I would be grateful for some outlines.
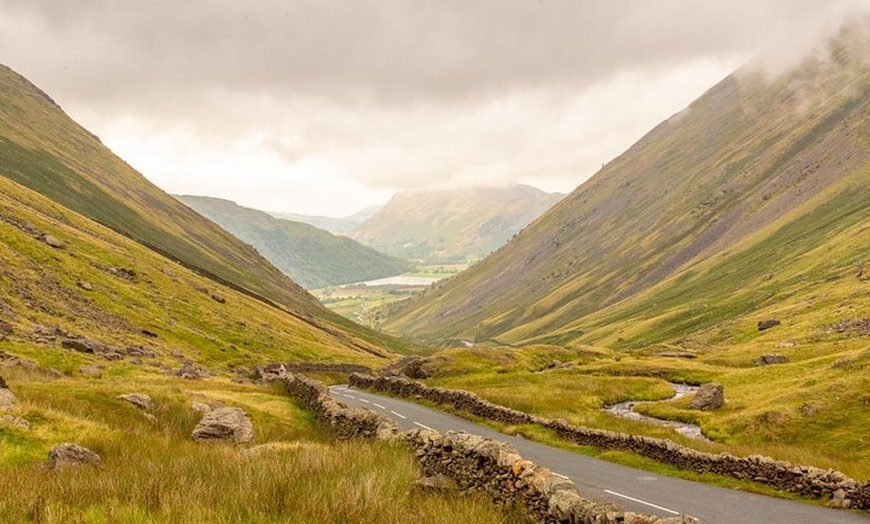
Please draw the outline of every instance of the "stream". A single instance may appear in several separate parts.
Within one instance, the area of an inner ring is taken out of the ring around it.
[[[626,401],[604,408],[604,411],[616,416],[628,419],[648,422],[662,426],[674,428],[677,432],[688,437],[705,441],[709,441],[703,434],[699,426],[685,422],[661,419],[637,413],[634,409],[637,405],[651,403],[660,401]],[[668,383],[675,391],[675,395],[665,401],[671,401],[686,397],[697,392],[699,387],[685,384],[675,383]]]

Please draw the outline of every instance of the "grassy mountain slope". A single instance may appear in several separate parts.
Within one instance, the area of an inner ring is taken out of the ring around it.
[[[394,311],[384,328],[430,341],[455,337],[482,340],[494,337],[511,342],[532,341],[608,343],[620,347],[678,340],[707,329],[728,332],[729,323],[755,321],[764,315],[791,311],[818,328],[833,317],[868,314],[866,281],[856,277],[867,262],[870,170],[870,44],[865,31],[854,26],[828,45],[823,54],[809,58],[793,70],[771,79],[746,68],[728,77],[681,112],[658,126],[493,256]],[[829,292],[844,299],[838,314],[832,303],[817,298]],[[814,305],[800,311],[801,299]]]
[[[274,302],[309,322],[337,334],[341,333],[376,352],[380,346],[403,351],[407,349],[403,343],[360,327],[321,306],[317,300],[273,266],[253,249],[156,187],[100,143],[99,139],[73,121],[48,96],[12,70],[0,64],[0,174],[34,190],[63,205],[203,273]]]
[[[486,500],[463,496],[414,493],[412,486],[420,474],[413,457],[401,448],[373,442],[336,443],[314,423],[313,415],[289,400],[279,387],[248,382],[253,366],[274,362],[302,360],[354,362],[375,366],[385,361],[292,315],[215,282],[0,175],[0,376],[18,400],[13,406],[0,408],[0,522],[333,522],[400,522],[410,506],[426,522],[448,523],[458,518],[474,522],[515,521]],[[244,409],[254,424],[255,438],[250,444],[193,442],[190,435],[202,416],[191,402],[217,407],[227,405]],[[45,467],[49,449],[61,442],[74,442],[100,453],[103,466],[51,470]],[[110,354],[80,352],[64,348],[63,339],[76,336],[118,348]],[[136,391],[149,395],[155,404],[147,413],[115,397]],[[208,378],[190,379],[177,375],[184,365],[208,370]],[[48,234],[61,246],[52,248],[41,236]]]
[[[501,246],[515,234],[558,201],[563,195],[545,193],[532,187],[519,185],[505,188],[481,187],[453,190],[398,193],[377,214],[348,234],[353,238],[380,251],[405,259],[417,259],[431,263],[459,262],[484,256]]]
[[[334,234],[343,234],[352,230],[373,216],[376,212],[380,210],[380,206],[369,206],[349,216],[341,218],[298,214],[294,213],[269,212],[269,214],[279,219],[305,223],[330,232]]]
[[[239,206],[228,200],[197,196],[177,196],[179,200],[213,221],[240,239],[250,244],[268,260],[296,282],[309,289],[365,281],[402,274],[413,269],[413,265],[376,251],[346,237],[337,236],[308,224],[275,218],[264,212]]]

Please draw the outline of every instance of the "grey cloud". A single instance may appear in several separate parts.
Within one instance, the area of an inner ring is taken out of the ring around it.
[[[753,2],[674,0],[472,0],[279,0],[189,0],[182,2],[163,0],[1,0],[7,20],[28,19],[37,23],[39,42],[28,55],[28,66],[76,99],[98,98],[108,91],[130,99],[155,89],[210,89],[217,85],[227,90],[263,92],[281,97],[297,93],[392,101],[476,96],[542,85],[581,87],[618,70],[653,63],[675,63],[698,55],[746,54],[772,35],[796,32],[867,1],[759,0]],[[25,53],[23,42],[9,42],[0,37],[0,51],[9,48]],[[56,77],[59,64],[69,72],[62,83]]]

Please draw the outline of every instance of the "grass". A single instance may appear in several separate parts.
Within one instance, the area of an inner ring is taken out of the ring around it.
[[[112,372],[97,380],[72,377],[45,379],[36,370],[13,367],[2,372],[21,403],[12,412],[32,422],[29,430],[0,424],[0,493],[0,522],[68,523],[115,522],[136,523],[252,522],[396,523],[408,521],[490,523],[522,522],[520,514],[496,509],[488,499],[459,493],[432,494],[416,491],[412,485],[421,474],[411,453],[401,446],[375,442],[333,443],[314,423],[312,415],[285,397],[278,387],[236,384],[220,379],[197,381],[139,373],[114,378]],[[256,431],[255,440],[247,445],[193,443],[189,435],[201,416],[189,405],[193,401],[242,407],[250,414]],[[103,466],[49,471],[45,466],[48,448],[61,441],[73,441],[96,451],[103,458]],[[139,410],[114,396],[134,391],[147,392],[155,402],[152,421]]]
[[[757,368],[741,347],[688,359],[662,357],[651,354],[626,355],[621,352],[590,347],[569,349],[547,346],[520,348],[499,347],[443,350],[434,354],[428,368],[435,375],[427,381],[430,385],[470,390],[492,402],[549,418],[563,418],[576,425],[670,439],[702,451],[740,455],[762,454],[796,463],[836,469],[858,480],[870,479],[870,456],[866,439],[870,432],[870,382],[867,377],[870,354],[861,339],[843,338],[835,350],[820,354],[815,347],[789,351],[791,363]],[[643,422],[618,418],[602,411],[602,407],[629,399],[655,401],[667,398],[673,393],[667,381],[695,383],[718,381],[725,385],[726,406],[716,411],[696,411],[688,408],[690,397],[676,402],[655,402],[639,406],[637,411],[654,416],[699,424],[713,444],[687,438],[670,429]],[[553,359],[570,364],[571,368],[544,369]]]

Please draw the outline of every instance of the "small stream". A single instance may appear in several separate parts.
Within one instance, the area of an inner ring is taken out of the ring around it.
[[[628,419],[643,421],[662,426],[674,428],[679,433],[688,437],[706,441],[710,441],[703,435],[700,427],[693,424],[677,421],[661,419],[637,413],[634,409],[637,405],[651,403],[660,401],[627,401],[604,408],[604,411],[616,416]],[[685,384],[675,383],[668,383],[675,391],[675,395],[665,401],[671,401],[686,397],[697,392],[699,387]]]

